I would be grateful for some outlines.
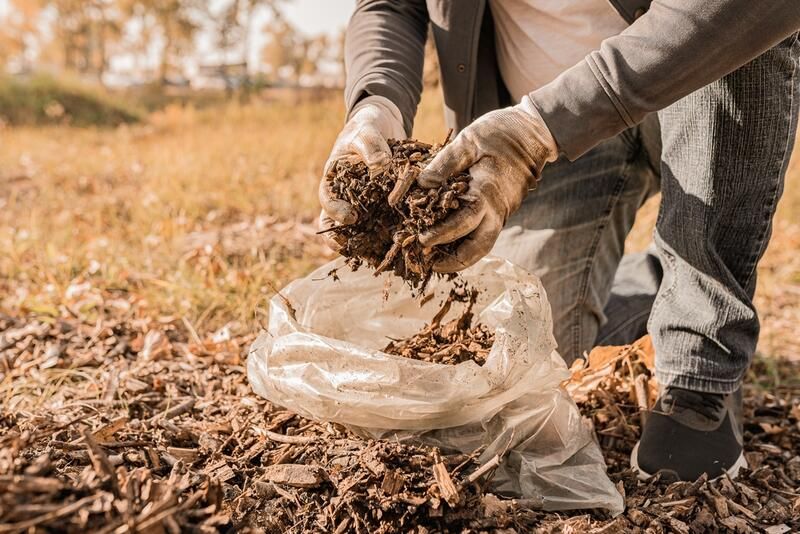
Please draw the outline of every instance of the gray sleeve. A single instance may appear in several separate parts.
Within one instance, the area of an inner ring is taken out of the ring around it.
[[[377,95],[386,97],[398,107],[403,117],[406,133],[410,134],[422,90],[422,78],[425,44],[429,19],[425,0],[359,0],[347,28],[345,51],[346,74],[345,103],[348,113],[357,102],[366,95]]]
[[[800,0],[655,0],[647,13],[619,35],[605,40],[598,50],[545,86],[533,92],[531,97],[554,136],[562,153],[573,160],[604,140],[642,121],[647,114],[663,109],[692,92],[730,73],[800,29]]]

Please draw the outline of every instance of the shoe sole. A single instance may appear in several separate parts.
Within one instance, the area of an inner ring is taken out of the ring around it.
[[[656,475],[653,474],[649,474],[639,467],[638,462],[638,454],[639,442],[637,442],[631,453],[631,467],[636,470],[638,479],[642,481],[646,481]],[[747,461],[744,455],[744,451],[743,450],[739,457],[733,465],[725,471],[731,479],[735,479],[738,475],[740,469],[748,466]]]

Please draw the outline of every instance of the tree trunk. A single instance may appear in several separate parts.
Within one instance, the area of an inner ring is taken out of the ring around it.
[[[243,61],[245,73],[244,76],[244,84],[249,90],[250,84],[250,73],[249,69],[250,61],[250,57],[251,35],[253,27],[253,13],[255,9],[253,2],[246,2],[247,10],[245,17],[245,27],[243,39],[244,55]]]
[[[96,51],[94,55],[96,56],[94,70],[98,83],[103,84],[103,78],[106,67],[106,53],[105,30],[105,25],[104,21],[101,21],[100,26],[97,30],[97,34]]]
[[[162,87],[167,85],[167,78],[169,62],[169,58],[172,46],[172,35],[170,30],[168,21],[164,21],[163,25],[164,31],[164,38],[165,40],[159,68],[159,82]]]

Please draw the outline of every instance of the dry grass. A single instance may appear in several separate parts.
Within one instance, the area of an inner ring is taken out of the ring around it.
[[[71,285],[89,283],[98,288],[137,292],[157,314],[182,314],[199,329],[215,328],[225,321],[251,319],[256,305],[277,287],[318,263],[322,248],[309,238],[318,209],[316,190],[320,171],[342,122],[343,110],[340,97],[291,101],[199,111],[174,107],[153,115],[147,126],[123,127],[112,131],[60,127],[7,129],[0,150],[0,249],[0,292],[3,308],[54,313]],[[443,136],[443,128],[437,114],[426,110],[420,123],[420,136]],[[224,245],[216,234],[222,231],[236,243]],[[426,99],[425,109],[436,107],[435,99]]]
[[[152,115],[147,125],[100,130],[59,127],[6,129],[0,147],[0,292],[0,309],[58,316],[60,306],[85,289],[136,294],[141,309],[156,317],[182,317],[199,332],[211,331],[229,322],[237,322],[243,330],[255,328],[256,310],[274,290],[326,258],[328,253],[313,236],[318,207],[316,195],[318,175],[342,122],[343,110],[339,95],[201,110],[173,107]],[[769,307],[766,317],[781,317],[781,325],[789,325],[797,313],[800,266],[790,261],[798,247],[796,214],[800,204],[800,164],[794,162],[770,253],[764,265],[759,303]],[[441,95],[433,93],[424,96],[414,135],[421,139],[441,139],[445,131],[440,111]],[[648,241],[657,206],[654,200],[644,209],[629,241],[630,248],[640,248]],[[788,354],[767,323],[768,350]],[[79,304],[91,309],[91,300]]]

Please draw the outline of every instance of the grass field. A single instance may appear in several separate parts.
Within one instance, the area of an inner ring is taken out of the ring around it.
[[[169,107],[150,116],[148,123],[111,129],[87,129],[62,126],[6,128],[0,148],[0,292],[0,307],[10,313],[29,312],[57,316],[61,305],[78,302],[90,312],[92,300],[84,297],[87,292],[112,292],[135,296],[142,313],[154,317],[179,317],[199,332],[212,331],[232,321],[245,331],[256,328],[259,306],[279,287],[330,256],[313,235],[318,207],[316,193],[319,173],[342,122],[343,111],[339,95],[319,98],[300,97],[243,106],[237,104],[198,111],[191,108]],[[766,318],[765,347],[784,355],[796,354],[794,342],[772,334],[795,316],[800,268],[794,258],[798,245],[797,214],[800,207],[800,163],[793,163],[768,257],[764,263],[758,301]],[[419,139],[440,139],[445,133],[438,94],[424,96],[414,134]],[[658,202],[648,203],[628,241],[632,250],[647,244]]]

